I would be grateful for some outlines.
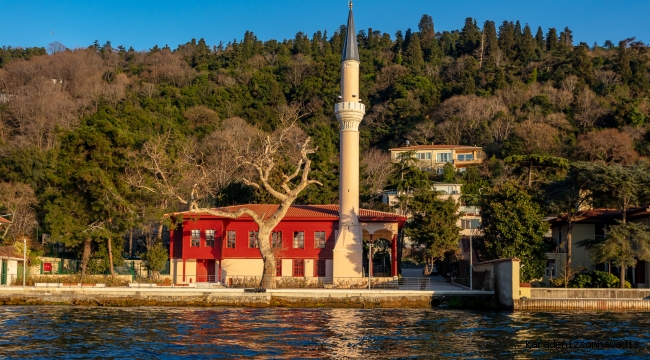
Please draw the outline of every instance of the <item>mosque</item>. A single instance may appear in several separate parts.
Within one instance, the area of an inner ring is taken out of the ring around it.
[[[351,2],[341,63],[341,92],[335,107],[335,113],[340,125],[340,160],[339,205],[294,205],[274,230],[270,239],[276,260],[276,276],[288,276],[312,278],[360,278],[369,271],[363,269],[363,241],[385,239],[391,242],[390,276],[397,276],[397,235],[406,222],[406,217],[397,214],[359,208],[359,126],[365,113],[365,106],[359,100],[359,75],[360,61]],[[176,283],[207,282],[225,282],[228,278],[242,276],[262,276],[263,262],[257,244],[257,225],[250,216],[244,215],[236,219],[222,218],[217,216],[188,214],[170,235],[171,273]],[[232,213],[243,206],[261,215],[273,213],[278,205],[264,204],[251,204],[221,208]]]

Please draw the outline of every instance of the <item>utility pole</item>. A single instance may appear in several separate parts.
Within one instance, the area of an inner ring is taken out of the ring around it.
[[[473,290],[473,257],[472,236],[472,224],[470,219],[469,222],[469,226],[470,234],[469,238],[470,246],[469,245],[470,252],[469,256],[470,280],[470,290]]]
[[[27,250],[26,241],[26,237],[23,237],[24,246],[24,250],[23,269],[23,288],[25,287],[26,277],[26,269],[27,265],[26,258],[26,248]]]
[[[371,238],[369,248],[369,257],[368,282],[368,289],[371,289],[371,278],[373,274],[372,273],[373,266],[372,261],[372,247],[373,243]]]

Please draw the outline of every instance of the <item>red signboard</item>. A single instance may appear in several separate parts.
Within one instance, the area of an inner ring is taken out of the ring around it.
[[[46,272],[51,272],[52,270],[52,263],[46,262],[44,263],[43,264],[43,271]]]

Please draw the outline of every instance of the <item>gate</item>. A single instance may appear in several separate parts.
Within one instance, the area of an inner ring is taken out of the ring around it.
[[[7,279],[8,263],[5,261],[0,260],[0,263],[2,263],[2,267],[0,275],[0,285],[6,285],[7,283]]]

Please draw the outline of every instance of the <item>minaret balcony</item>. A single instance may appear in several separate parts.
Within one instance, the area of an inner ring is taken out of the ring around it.
[[[358,131],[358,127],[365,113],[365,105],[361,103],[357,102],[341,102],[336,104],[335,105],[335,114],[340,123],[341,131]]]

